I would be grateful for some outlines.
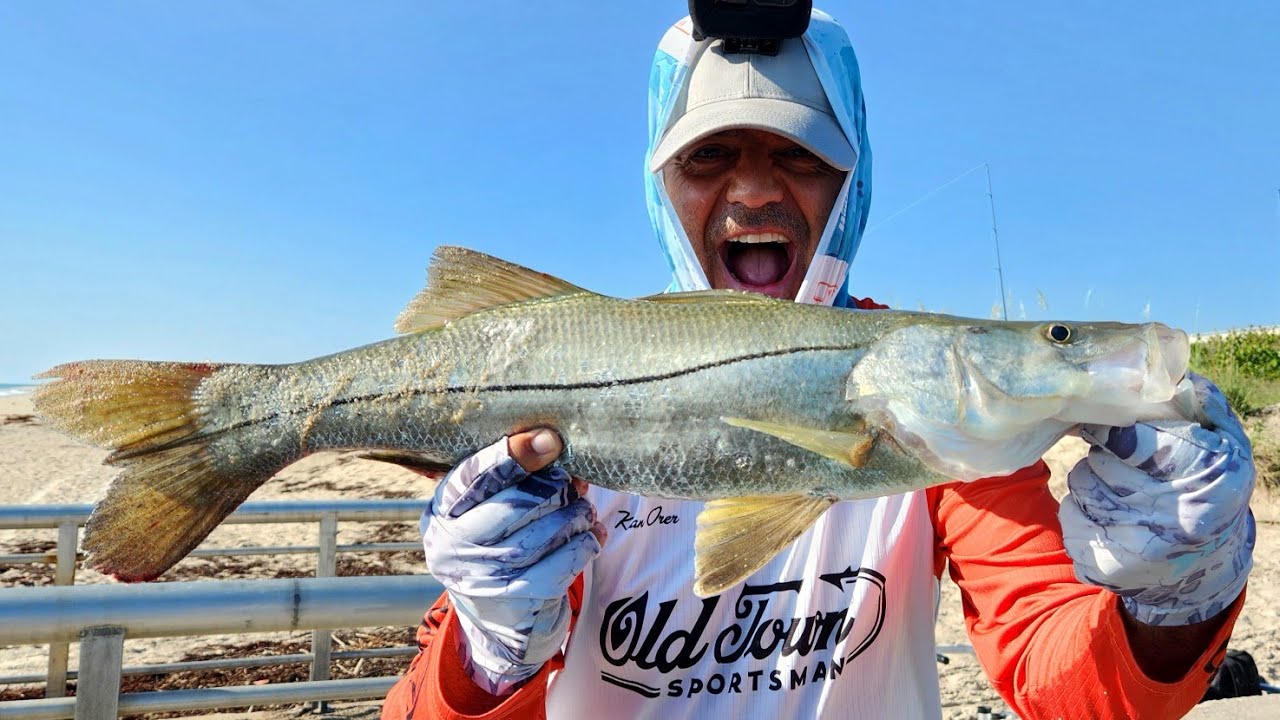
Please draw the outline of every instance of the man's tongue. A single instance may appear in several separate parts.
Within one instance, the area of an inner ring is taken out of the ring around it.
[[[749,285],[762,286],[774,283],[782,279],[788,269],[788,260],[786,250],[781,243],[750,243],[728,242],[727,266],[729,270],[739,281]]]

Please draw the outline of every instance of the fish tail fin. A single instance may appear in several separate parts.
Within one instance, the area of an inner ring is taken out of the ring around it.
[[[82,547],[89,554],[89,565],[128,583],[156,578],[197,546],[209,532],[277,469],[255,468],[257,478],[229,472],[223,463],[216,463],[210,443],[217,434],[202,426],[195,395],[201,383],[226,365],[101,360],[64,364],[37,377],[57,379],[36,389],[33,399],[37,412],[53,426],[77,438],[114,450],[105,462],[123,468],[89,518]]]
[[[54,381],[36,388],[33,397],[36,411],[56,428],[86,442],[113,449],[118,455],[129,455],[162,446],[193,434],[199,430],[193,394],[203,381],[224,366],[207,364],[139,361],[93,360],[59,365],[35,377]]]

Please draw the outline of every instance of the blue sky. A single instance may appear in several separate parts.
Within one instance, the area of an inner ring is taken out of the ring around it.
[[[628,297],[659,290],[667,278],[645,211],[641,178],[648,65],[657,39],[687,6],[681,1],[541,3],[130,2],[104,7],[0,4],[0,292],[0,381],[20,381],[57,362],[96,356],[282,363],[388,337],[394,317],[423,282],[426,261],[436,244],[464,244],[556,274],[593,289]],[[820,3],[849,29],[862,64],[875,162],[875,191],[868,233],[852,272],[854,293],[900,306],[987,317],[998,299],[984,173],[972,172],[906,211],[897,212],[974,166],[991,163],[1011,317],[1143,320],[1144,314],[1191,330],[1280,323],[1280,53],[1275,46],[1280,4],[1264,2],[1138,4],[1088,1],[1050,7],[1040,3]]]

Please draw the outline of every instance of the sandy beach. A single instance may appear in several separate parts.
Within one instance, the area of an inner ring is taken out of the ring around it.
[[[0,483],[10,503],[88,503],[100,498],[114,471],[100,464],[105,452],[76,442],[46,427],[33,417],[29,394],[0,396]],[[253,500],[284,499],[425,497],[430,492],[430,481],[400,468],[337,454],[322,454],[293,465],[256,492]],[[1252,652],[1264,677],[1280,680],[1280,643],[1275,639],[1280,626],[1280,557],[1269,551],[1280,539],[1279,517],[1269,499],[1260,496],[1254,506],[1259,520],[1258,549],[1246,606],[1238,624],[1231,646]],[[307,634],[280,633],[251,636],[126,641],[126,664],[174,661],[186,657],[215,655],[250,641],[291,644],[306,643]],[[948,665],[939,665],[945,718],[971,718],[979,704],[1004,709],[972,655],[952,655]],[[204,577],[265,577],[314,574],[314,557],[303,555],[250,560],[185,560],[171,573],[177,580]],[[221,546],[244,544],[314,544],[316,531],[309,525],[244,525],[218,528],[210,540]],[[967,644],[958,591],[949,580],[945,581],[936,641],[940,644]],[[345,573],[423,573],[420,555],[404,553],[391,556],[362,556],[345,562]],[[0,674],[43,672],[47,658],[43,646],[0,648]],[[343,530],[339,542],[418,538],[413,524],[368,525]],[[54,531],[0,531],[0,552],[24,552],[51,546]],[[47,582],[51,575],[40,566],[0,567],[0,587]],[[1082,455],[1083,442],[1069,437],[1047,457],[1058,478]],[[376,703],[335,704],[335,717],[365,718],[376,716]],[[395,674],[408,665],[405,658],[365,666],[356,672],[365,675]],[[376,635],[390,645],[410,643],[412,628],[387,628]],[[235,711],[215,717],[292,717],[292,710],[264,714]],[[76,583],[111,582],[92,571],[80,570]],[[335,677],[352,677],[353,663],[335,670]],[[1280,432],[1279,412],[1272,417],[1274,430]],[[1060,497],[1064,488],[1058,479],[1054,490]]]

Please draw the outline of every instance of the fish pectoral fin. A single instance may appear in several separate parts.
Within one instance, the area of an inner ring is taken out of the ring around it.
[[[405,450],[384,450],[380,449],[355,452],[350,455],[356,458],[393,464],[436,480],[440,479],[452,469],[452,465],[428,454]]]
[[[428,285],[406,307],[398,317],[394,328],[400,333],[409,333],[438,328],[451,321],[481,310],[529,300],[590,292],[563,280],[476,251],[454,246],[440,246],[435,252],[428,270]]]
[[[709,501],[697,518],[697,533],[695,543],[695,594],[702,598],[717,595],[740,582],[762,567],[806,530],[835,502],[836,498],[795,494],[780,496],[751,496],[721,499]]]
[[[722,417],[723,421],[731,426],[743,428],[773,436],[804,449],[856,468],[863,467],[878,437],[874,430],[833,431],[784,425],[767,422],[728,417]]]

